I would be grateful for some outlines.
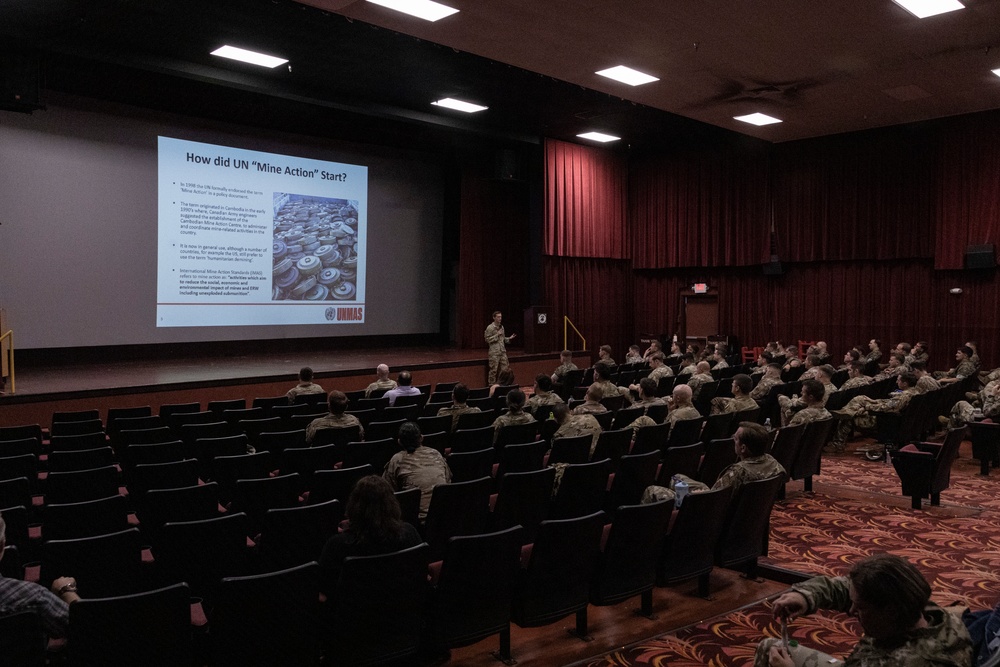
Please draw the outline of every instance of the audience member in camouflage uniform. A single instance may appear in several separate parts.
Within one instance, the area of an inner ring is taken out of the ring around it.
[[[622,395],[623,391],[627,391],[627,388],[619,388],[610,381],[610,367],[599,363],[594,366],[594,380],[593,384],[598,385],[602,391],[603,398],[610,398]]]
[[[381,390],[382,392],[397,388],[397,382],[389,378],[389,374],[390,370],[388,366],[384,364],[380,364],[377,368],[377,380],[368,385],[365,391],[365,397],[370,398],[373,392]]]
[[[560,354],[560,364],[555,370],[551,376],[552,383],[558,391],[564,383],[564,378],[568,372],[579,370],[573,362],[573,353],[569,350],[563,350]]]
[[[915,360],[910,363],[911,370],[917,378],[917,388],[920,393],[925,393],[936,390],[941,388],[940,383],[927,371],[925,362],[920,360]]]
[[[989,418],[995,422],[1000,416],[1000,382],[994,381],[980,393],[981,400],[980,407],[983,417]],[[969,401],[963,400],[956,403],[952,408],[950,417],[947,425],[951,428],[959,427],[974,421],[974,417],[977,406]]]
[[[677,479],[687,482],[690,494],[732,487],[735,494],[744,483],[787,474],[782,465],[767,452],[772,440],[767,431],[762,425],[745,421],[740,423],[739,427],[734,435],[734,445],[738,461],[723,470],[711,488],[701,482],[684,475],[676,475]],[[649,503],[672,497],[664,493],[664,488],[654,485],[645,489],[641,502]],[[673,479],[669,490],[673,492]]]
[[[502,315],[501,311],[494,311],[493,316],[493,322],[485,328],[484,337],[489,347],[488,353],[489,371],[487,385],[495,384],[500,373],[509,367],[508,360],[505,349],[505,344],[509,343],[515,338],[516,334],[507,337],[502,326]]]
[[[914,345],[906,359],[906,364],[912,368],[912,363],[915,361],[920,361],[926,364],[929,362],[929,354],[927,351],[927,343],[924,341],[918,341]]]
[[[335,390],[328,395],[328,404],[329,414],[314,420],[307,426],[305,437],[307,444],[312,442],[318,430],[332,428],[343,428],[355,426],[360,427],[360,437],[364,438],[364,430],[357,417],[346,413],[348,402],[346,395],[342,392]]]
[[[299,384],[288,391],[286,395],[290,404],[294,404],[297,396],[311,394],[322,394],[326,392],[321,386],[312,382],[313,378],[313,372],[311,368],[307,367],[303,367],[299,372]]]
[[[725,358],[725,347],[717,347],[711,359],[712,359],[711,363],[714,364],[710,367],[714,370],[721,370],[729,367],[729,365]]]
[[[493,424],[494,432],[493,442],[496,443],[501,428],[512,425],[534,422],[536,420],[529,414],[523,411],[526,401],[525,394],[519,389],[513,389],[506,394],[506,401],[508,413],[497,417]]]
[[[570,414],[568,406],[564,402],[553,407],[553,418],[559,426],[552,436],[553,440],[565,437],[574,437],[587,434],[592,436],[592,441],[590,449],[590,456],[593,456],[602,429],[596,418],[591,414]]]
[[[658,396],[658,383],[651,378],[647,377],[640,380],[639,385],[633,385],[638,387],[638,399],[632,402],[632,407],[644,407],[644,414],[648,413],[648,407],[656,405],[666,405],[666,402]]]
[[[880,341],[877,339],[871,339],[869,343],[869,352],[862,358],[866,363],[877,362],[881,359],[882,355],[880,348]]]
[[[693,405],[693,393],[688,385],[677,385],[673,390],[671,399],[667,401],[670,406],[670,411],[667,417],[667,421],[673,426],[677,421],[698,418],[702,416]]]
[[[821,419],[830,418],[831,414],[823,406],[825,395],[825,389],[822,383],[817,380],[807,380],[802,383],[800,395],[806,406],[796,412],[789,422],[789,425],[796,425],[802,423],[807,423]]]
[[[439,409],[437,416],[452,415],[452,422],[451,431],[456,431],[460,415],[468,413],[478,413],[482,411],[477,407],[468,406],[467,402],[470,392],[467,386],[461,383],[457,383],[453,389],[453,404]]]
[[[869,431],[876,427],[876,412],[900,413],[906,406],[912,397],[920,392],[916,389],[917,379],[913,373],[907,372],[897,375],[897,387],[901,390],[884,399],[873,399],[867,396],[857,396],[851,399],[845,407],[834,412],[838,417],[835,434],[828,446],[829,450],[840,452],[844,450],[847,441],[852,435],[854,430]]]
[[[773,604],[774,617],[786,622],[821,609],[850,613],[857,617],[864,635],[843,663],[815,650],[800,646],[792,647],[790,657],[779,638],[767,638],[757,645],[754,667],[785,667],[834,664],[848,667],[970,667],[972,663],[972,642],[960,618],[930,601],[931,588],[918,569],[900,556],[882,553],[870,556],[858,562],[846,577],[817,577],[792,586],[792,590],[776,599]]]
[[[544,406],[553,406],[564,402],[562,398],[551,391],[552,387],[552,382],[549,376],[542,374],[538,374],[535,379],[534,390],[533,394],[528,402],[526,410],[534,415],[539,407]]]
[[[649,346],[643,354],[642,359],[647,362],[651,360],[652,356],[657,353],[662,353],[662,349],[660,341],[655,339],[650,342]]]
[[[687,380],[687,385],[691,388],[693,396],[692,400],[696,400],[700,391],[702,385],[708,383],[713,382],[714,378],[711,374],[711,367],[707,361],[699,361],[696,367],[696,373]]]
[[[595,368],[600,365],[603,365],[610,368],[617,366],[617,362],[612,358],[611,354],[613,350],[610,345],[601,345],[598,351],[599,356],[598,361],[594,364]]]
[[[872,377],[863,374],[865,363],[858,360],[850,362],[848,370],[848,378],[837,391],[845,391],[868,385],[874,381]]]
[[[752,386],[752,380],[749,375],[739,374],[733,377],[731,390],[734,397],[714,397],[711,402],[711,414],[731,413],[758,408],[756,401],[749,396]]]
[[[934,377],[942,384],[948,384],[960,381],[976,373],[976,367],[971,359],[974,354],[973,349],[966,345],[957,350],[955,357],[958,364],[952,369],[946,372],[938,372],[934,373]]]
[[[825,407],[827,401],[830,395],[837,390],[836,386],[832,384],[832,377],[835,372],[832,366],[828,365],[814,367],[815,372],[814,377],[809,378],[820,382],[823,386],[824,392],[820,405]],[[780,408],[782,425],[788,425],[792,417],[797,411],[806,406],[800,397],[790,397],[782,395],[778,397],[778,401]]]
[[[686,351],[682,356],[680,362],[680,367],[676,375],[692,375],[697,373],[697,365],[694,354]]]
[[[875,381],[886,379],[900,374],[909,370],[905,364],[905,355],[899,351],[894,351],[889,354],[887,366],[879,373],[874,377]]]
[[[597,414],[607,412],[607,408],[600,403],[604,396],[601,386],[593,383],[587,390],[584,403],[574,407],[571,412],[576,415],[581,414]]]
[[[415,422],[406,422],[399,428],[398,441],[402,450],[394,455],[387,464],[382,476],[396,492],[414,488],[420,489],[421,495],[419,515],[421,520],[426,518],[433,489],[436,485],[450,483],[452,476],[451,471],[443,456],[434,448],[422,446],[422,436]]]
[[[669,377],[673,376],[673,372],[671,368],[665,364],[664,357],[662,352],[658,352],[650,356],[649,362],[652,369],[647,377],[652,380],[657,387],[660,380],[665,377]],[[640,389],[639,382],[628,386],[629,391],[638,393]]]
[[[640,349],[638,345],[631,345],[627,354],[624,361],[627,364],[640,363],[644,361],[642,354],[640,353]]]
[[[769,364],[773,362],[773,353],[764,350],[757,358],[755,367],[749,372],[751,376],[765,373]]]
[[[782,368],[780,364],[772,362],[768,364],[765,374],[760,380],[750,393],[750,397],[759,403],[767,397],[773,387],[782,384],[781,375]]]

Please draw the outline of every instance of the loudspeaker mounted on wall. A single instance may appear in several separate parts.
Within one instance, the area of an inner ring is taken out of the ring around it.
[[[997,267],[994,246],[993,244],[982,244],[980,245],[968,245],[965,257],[965,267],[968,269],[991,269]]]
[[[494,163],[494,178],[498,180],[507,181],[522,181],[522,176],[518,156],[515,150],[509,149],[500,149],[495,152]]]

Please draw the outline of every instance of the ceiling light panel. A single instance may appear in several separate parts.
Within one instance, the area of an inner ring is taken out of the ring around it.
[[[481,112],[489,108],[487,106],[483,106],[468,102],[451,98],[445,98],[432,102],[432,104],[438,106],[469,113]]]
[[[961,9],[965,6],[958,0],[893,0],[893,1],[920,19]]]
[[[733,117],[736,120],[759,126],[774,124],[783,122],[782,120],[762,113],[755,113],[747,115]]]
[[[460,10],[429,0],[367,0],[372,3],[432,22],[437,21],[458,12]]]
[[[600,132],[593,131],[576,135],[577,137],[603,143],[606,143],[619,140],[622,138],[615,136],[606,134]]]
[[[993,69],[992,72],[993,73],[997,76],[1000,77],[1000,68],[996,68],[998,69]]]
[[[273,68],[288,62],[286,59],[244,49],[227,45],[225,45],[210,53],[213,55],[270,68]]]
[[[614,67],[596,72],[596,74],[634,86],[636,86],[658,81],[658,78],[622,65]]]

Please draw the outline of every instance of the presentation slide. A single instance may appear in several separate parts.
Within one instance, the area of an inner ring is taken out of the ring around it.
[[[368,232],[368,167],[255,151],[158,136],[158,247],[156,327],[318,324],[363,324],[365,320],[366,255]]]

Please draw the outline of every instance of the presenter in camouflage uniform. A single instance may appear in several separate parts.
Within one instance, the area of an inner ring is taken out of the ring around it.
[[[502,315],[501,311],[494,311],[493,316],[493,322],[485,329],[484,337],[489,347],[488,355],[489,363],[489,372],[487,384],[492,385],[496,383],[500,373],[509,368],[508,360],[505,349],[505,345],[513,340],[516,334],[506,337],[502,323]]]

